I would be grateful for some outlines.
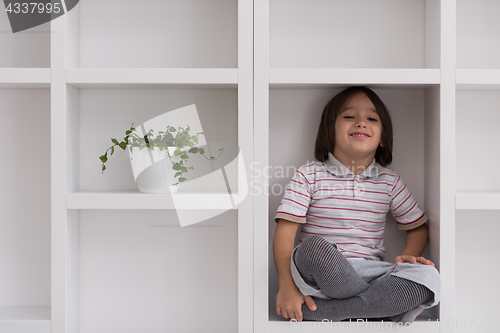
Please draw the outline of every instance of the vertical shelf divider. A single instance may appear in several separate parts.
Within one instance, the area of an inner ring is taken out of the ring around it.
[[[455,183],[455,105],[456,33],[456,0],[441,0],[441,99],[440,130],[441,134],[440,147],[440,209],[441,213],[440,230],[440,259],[439,266],[441,277],[441,287],[442,301],[440,305],[440,321],[444,323],[448,321],[452,322],[455,316],[455,209],[454,205]],[[455,331],[449,326],[441,325],[441,332],[446,333]]]
[[[51,264],[52,284],[51,282],[52,333],[78,333],[79,329],[78,312],[79,297],[77,280],[78,276],[78,248],[74,238],[77,234],[78,227],[76,223],[68,224],[69,216],[77,216],[77,211],[66,211],[67,161],[67,123],[66,108],[67,100],[65,72],[66,68],[66,22],[67,16],[63,15],[51,22],[52,31],[51,36],[51,225],[52,245]]]
[[[254,104],[254,133],[258,133],[254,137],[254,158],[255,166],[252,180],[256,182],[259,193],[255,193],[254,200],[254,238],[253,242],[254,250],[254,297],[254,332],[267,332],[269,319],[268,292],[268,257],[269,253],[268,248],[269,244],[268,237],[269,222],[268,217],[268,205],[266,191],[266,182],[264,169],[269,163],[269,0],[254,0],[254,7]]]
[[[238,163],[238,193],[243,196],[243,189],[248,187],[248,180],[252,179],[252,174],[254,142],[253,112],[254,108],[253,91],[253,13],[253,1],[238,0],[238,131],[238,145],[245,165]],[[254,218],[253,192],[249,187],[247,197],[239,199],[238,214],[238,298],[238,333],[254,333],[254,265],[255,257],[253,252]]]

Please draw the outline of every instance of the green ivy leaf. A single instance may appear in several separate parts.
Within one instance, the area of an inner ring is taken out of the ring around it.
[[[184,166],[180,167],[180,170],[184,171],[182,172],[186,172],[189,170],[185,167]]]
[[[193,136],[192,139],[195,143],[198,143],[198,138],[195,136]]]
[[[192,166],[187,169],[194,170],[194,167]]]
[[[182,150],[178,149],[174,151],[174,155],[178,156],[182,154],[184,152]]]
[[[199,148],[199,153],[203,155],[205,152],[203,148]]]
[[[126,143],[124,142],[120,142],[122,143],[119,143],[120,149],[121,147],[124,151],[126,148]]]
[[[190,149],[189,152],[190,153],[195,153],[193,154],[198,153],[198,148],[196,147],[194,147]]]
[[[111,154],[109,155],[113,155],[114,151],[114,146],[112,146],[111,149]]]
[[[102,166],[102,171],[106,170],[106,168],[104,164]]]
[[[112,138],[111,140],[114,144],[119,145],[119,144],[118,140]]]
[[[177,177],[183,173],[180,171],[178,172],[174,175],[174,178]]]
[[[177,170],[181,170],[181,165],[179,163],[175,163],[172,168],[174,168],[172,169],[179,171]]]
[[[179,182],[183,182],[187,180],[186,178],[180,177],[179,180]]]

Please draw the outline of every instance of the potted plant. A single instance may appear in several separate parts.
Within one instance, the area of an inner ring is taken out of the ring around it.
[[[102,174],[106,169],[105,163],[108,161],[108,150],[112,156],[116,146],[124,150],[129,146],[129,153],[135,180],[141,192],[154,193],[168,193],[177,191],[179,184],[188,180],[184,174],[190,170],[194,170],[194,166],[188,166],[188,162],[190,155],[199,154],[210,160],[216,160],[223,153],[223,148],[219,149],[219,156],[215,157],[211,156],[207,157],[203,148],[194,147],[198,142],[198,137],[203,134],[203,131],[190,136],[190,128],[167,126],[164,131],[160,131],[156,135],[151,128],[143,137],[138,134],[132,123],[130,129],[126,130],[124,139],[120,142],[112,137],[113,145],[106,150],[105,154],[101,155],[99,158],[102,163]]]

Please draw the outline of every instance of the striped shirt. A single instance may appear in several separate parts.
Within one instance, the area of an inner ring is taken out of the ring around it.
[[[311,235],[319,235],[329,241],[336,243],[339,250],[347,258],[361,258],[369,260],[385,260],[385,250],[383,241],[387,212],[391,211],[400,230],[410,230],[418,227],[426,222],[428,218],[418,205],[415,199],[398,174],[392,169],[383,167],[374,160],[361,174],[355,175],[330,153],[327,161],[323,163],[316,161],[300,167],[296,172],[287,187],[275,218],[276,223],[280,218],[301,223],[297,244]]]

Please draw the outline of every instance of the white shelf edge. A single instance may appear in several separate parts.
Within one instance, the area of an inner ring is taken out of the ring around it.
[[[500,209],[500,192],[457,192],[455,195],[455,208],[459,210],[496,210]]]
[[[0,308],[0,332],[19,333],[51,333],[51,310],[48,306],[44,308]]]
[[[80,191],[66,194],[66,209],[165,209],[188,210],[230,210],[237,209],[234,203],[238,203],[238,194],[232,194],[232,201],[229,193],[219,192],[210,192],[184,193],[180,192],[173,194],[155,194],[141,193],[137,191],[111,191],[107,192],[89,191]]]
[[[51,333],[51,321],[40,322],[34,321],[35,322],[23,321],[0,321],[0,332],[17,333]]]
[[[411,324],[407,326],[402,326],[395,322],[389,321],[380,321],[358,322],[354,321],[334,322],[309,321],[295,322],[291,322],[276,314],[275,309],[271,307],[268,328],[268,333],[283,333],[321,330],[322,331],[343,331],[352,330],[358,332],[392,332],[401,330],[405,332],[413,332],[440,333],[440,322],[427,311],[425,311]]]
[[[332,331],[336,332],[343,331],[351,331],[367,333],[378,332],[388,332],[401,331],[413,333],[419,333],[423,332],[430,333],[440,333],[440,323],[436,321],[425,322],[417,321],[406,327],[404,325],[393,322],[349,322],[323,322],[305,321],[293,323],[286,321],[284,322],[269,322],[268,329],[269,333],[307,332],[310,331]]]
[[[51,311],[50,307],[0,307],[0,322],[11,321],[50,321]]]
[[[299,85],[308,84],[312,85],[319,84],[395,84],[418,85],[432,85],[440,83],[440,69],[403,69],[351,68],[340,69],[318,68],[313,69],[297,68],[276,68],[269,70],[269,83],[274,86],[279,85]]]
[[[66,83],[74,86],[83,88],[92,87],[123,87],[129,85],[137,86],[156,85],[166,85],[185,86],[190,87],[200,85],[204,87],[209,86],[219,86],[223,88],[230,87],[236,87],[238,83],[238,69],[234,68],[114,68],[110,69],[104,68],[70,68],[66,70]]]
[[[46,88],[50,87],[51,77],[51,72],[50,68],[0,68],[0,88]]]
[[[464,87],[466,88],[470,86],[486,86],[490,85],[495,86],[495,85],[500,86],[500,69],[456,69],[456,82],[459,87]]]

